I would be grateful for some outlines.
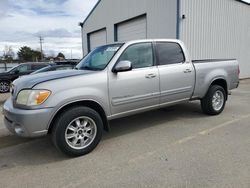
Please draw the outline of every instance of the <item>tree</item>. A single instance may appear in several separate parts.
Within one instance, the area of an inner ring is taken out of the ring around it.
[[[63,53],[61,52],[59,52],[56,58],[59,59],[65,59],[65,57]]]
[[[3,58],[7,63],[8,61],[8,63],[13,61],[15,54],[11,46],[8,46],[6,45],[3,52]]]
[[[32,61],[33,59],[32,60],[33,56],[33,51],[30,47],[24,46],[20,48],[17,54],[19,59],[19,60],[24,61]]]
[[[41,52],[36,50],[32,50],[31,48],[27,46],[24,46],[20,48],[17,54],[18,54],[19,61],[20,60],[24,62],[29,61],[36,61],[41,60]]]

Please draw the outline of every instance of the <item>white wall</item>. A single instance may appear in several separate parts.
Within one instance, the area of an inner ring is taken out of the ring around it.
[[[193,59],[226,58],[237,58],[240,63],[241,73],[240,78],[250,77],[250,6],[235,0],[180,0],[181,4],[181,15],[184,14],[186,19],[180,21],[180,38],[187,46]],[[84,25],[83,32],[83,39],[84,53],[87,54],[87,33],[106,27],[107,29],[107,43],[114,43],[114,24],[147,13],[147,38],[176,38],[176,32],[177,0],[101,0],[101,1],[93,13],[89,17]]]
[[[114,43],[114,24],[118,23],[125,20],[147,13],[147,38],[176,38],[176,0],[121,0],[101,0],[101,1],[94,11],[87,20],[83,28],[83,37],[84,53],[87,54],[87,33],[100,29],[107,26],[107,43]]]

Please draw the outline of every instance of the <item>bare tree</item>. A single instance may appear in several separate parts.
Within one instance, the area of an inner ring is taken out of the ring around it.
[[[3,56],[4,60],[6,60],[8,62],[12,62],[14,58],[15,54],[11,46],[5,45],[5,47],[3,51]]]

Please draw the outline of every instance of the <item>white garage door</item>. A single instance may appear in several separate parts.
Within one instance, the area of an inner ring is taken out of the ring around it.
[[[92,32],[94,33],[89,34],[89,49],[90,51],[94,49],[99,46],[107,44],[106,33],[106,29],[101,30],[96,32]]]
[[[144,17],[136,18],[131,20],[117,25],[117,40],[121,42],[123,42],[131,40],[143,39],[147,38],[146,31],[146,16],[142,16]]]

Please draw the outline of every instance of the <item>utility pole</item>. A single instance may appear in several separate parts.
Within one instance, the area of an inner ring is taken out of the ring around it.
[[[42,36],[39,36],[40,47],[41,57],[41,61],[43,61],[43,53],[42,44],[44,40]]]

